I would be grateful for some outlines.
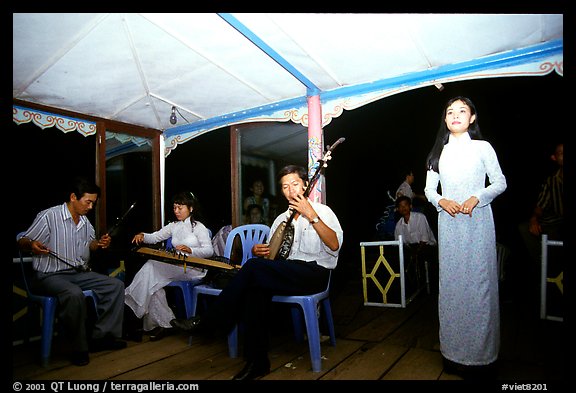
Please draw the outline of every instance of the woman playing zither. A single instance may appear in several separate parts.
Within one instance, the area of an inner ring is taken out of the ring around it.
[[[125,291],[125,302],[133,311],[135,315],[143,320],[143,328],[150,336],[150,340],[158,340],[170,332],[170,322],[175,316],[167,301],[164,287],[173,281],[190,281],[197,284],[205,277],[206,273],[204,269],[195,267],[169,263],[165,263],[165,258],[158,258],[156,253],[141,268]],[[214,253],[209,231],[200,221],[194,219],[194,211],[197,207],[198,202],[192,193],[187,190],[176,194],[173,198],[173,210],[177,221],[168,224],[159,230],[152,233],[139,233],[134,236],[133,242],[139,245],[143,243],[150,244],[158,243],[171,238],[178,260],[197,258],[210,258]]]

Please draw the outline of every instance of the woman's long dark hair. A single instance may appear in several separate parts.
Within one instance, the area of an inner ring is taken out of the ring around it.
[[[174,204],[184,205],[188,206],[191,211],[190,216],[190,222],[193,229],[196,224],[196,220],[194,218],[194,214],[198,215],[198,202],[196,198],[192,192],[188,191],[181,191],[174,195],[172,200]]]
[[[445,122],[447,108],[457,101],[461,101],[469,107],[472,115],[476,115],[474,122],[471,123],[468,129],[468,133],[473,140],[482,140],[484,139],[480,131],[478,116],[475,105],[473,103],[468,97],[458,96],[449,100],[444,107],[443,112],[441,116],[440,123],[435,142],[427,157],[426,164],[426,168],[427,170],[431,169],[437,172],[439,171],[438,167],[439,159],[445,144],[448,143],[450,132]]]

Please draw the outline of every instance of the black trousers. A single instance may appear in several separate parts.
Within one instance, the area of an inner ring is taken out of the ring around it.
[[[330,270],[318,265],[314,262],[308,262],[295,260],[275,261],[262,258],[252,258],[244,263],[240,270],[210,305],[203,318],[203,322],[209,331],[220,330],[228,333],[238,322],[243,322],[244,332],[244,355],[247,360],[255,360],[267,357],[269,346],[269,327],[272,298],[275,295],[304,295],[316,293],[325,289],[328,282]]]

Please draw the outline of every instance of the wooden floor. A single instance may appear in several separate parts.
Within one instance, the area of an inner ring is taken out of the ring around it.
[[[333,297],[332,304],[338,343],[332,348],[327,340],[323,342],[323,372],[312,373],[307,343],[297,344],[291,334],[287,310],[279,309],[275,311],[279,316],[273,327],[270,356],[272,371],[264,380],[426,380],[430,381],[457,380],[462,378],[445,372],[439,350],[437,308],[437,295],[419,294],[405,309],[363,306],[361,281],[351,280]],[[146,335],[141,343],[130,341],[126,350],[92,353],[90,364],[81,368],[70,365],[56,340],[50,365],[44,368],[37,363],[38,343],[13,347],[13,380],[228,380],[243,367],[243,360],[228,358],[226,338],[211,339],[195,338],[189,347],[187,335],[176,334],[155,342],[148,341]],[[525,381],[561,381],[564,377],[564,350],[565,340],[563,322],[539,320],[535,304],[526,305],[512,298],[503,300],[501,309],[502,331],[501,355],[498,363],[497,380],[518,383]]]

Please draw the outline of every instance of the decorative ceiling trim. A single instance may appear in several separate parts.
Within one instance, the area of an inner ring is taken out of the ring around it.
[[[152,141],[148,138],[135,136],[122,133],[117,133],[109,131],[106,131],[106,140],[117,140],[119,143],[106,144],[106,159],[110,159],[117,156],[128,153],[138,151],[145,151],[152,150]]]
[[[41,111],[19,106],[13,105],[13,121],[18,125],[31,122],[39,127],[43,129],[51,127],[55,127],[66,133],[73,131],[77,131],[84,136],[90,136],[96,134],[96,123],[89,121]]]
[[[96,134],[97,127],[95,122],[70,117],[20,106],[13,105],[13,121],[18,125],[31,122],[42,129],[55,127],[65,133],[76,131],[86,137]],[[148,138],[113,132],[106,130],[106,140],[114,139],[120,143],[107,148],[106,157],[108,159],[124,153],[136,150],[144,146],[148,149],[151,145],[151,140]]]
[[[442,78],[424,82],[417,85],[405,86],[377,91],[361,95],[332,100],[322,104],[323,110],[323,127],[330,123],[332,119],[340,116],[344,110],[352,110],[387,97],[400,93],[419,88],[438,85],[444,83],[449,83],[467,80],[504,77],[510,77],[545,76],[555,71],[558,75],[563,76],[563,55],[556,55],[538,62],[524,64],[492,70],[486,70],[450,77]],[[307,113],[301,116],[301,124],[307,127]]]

